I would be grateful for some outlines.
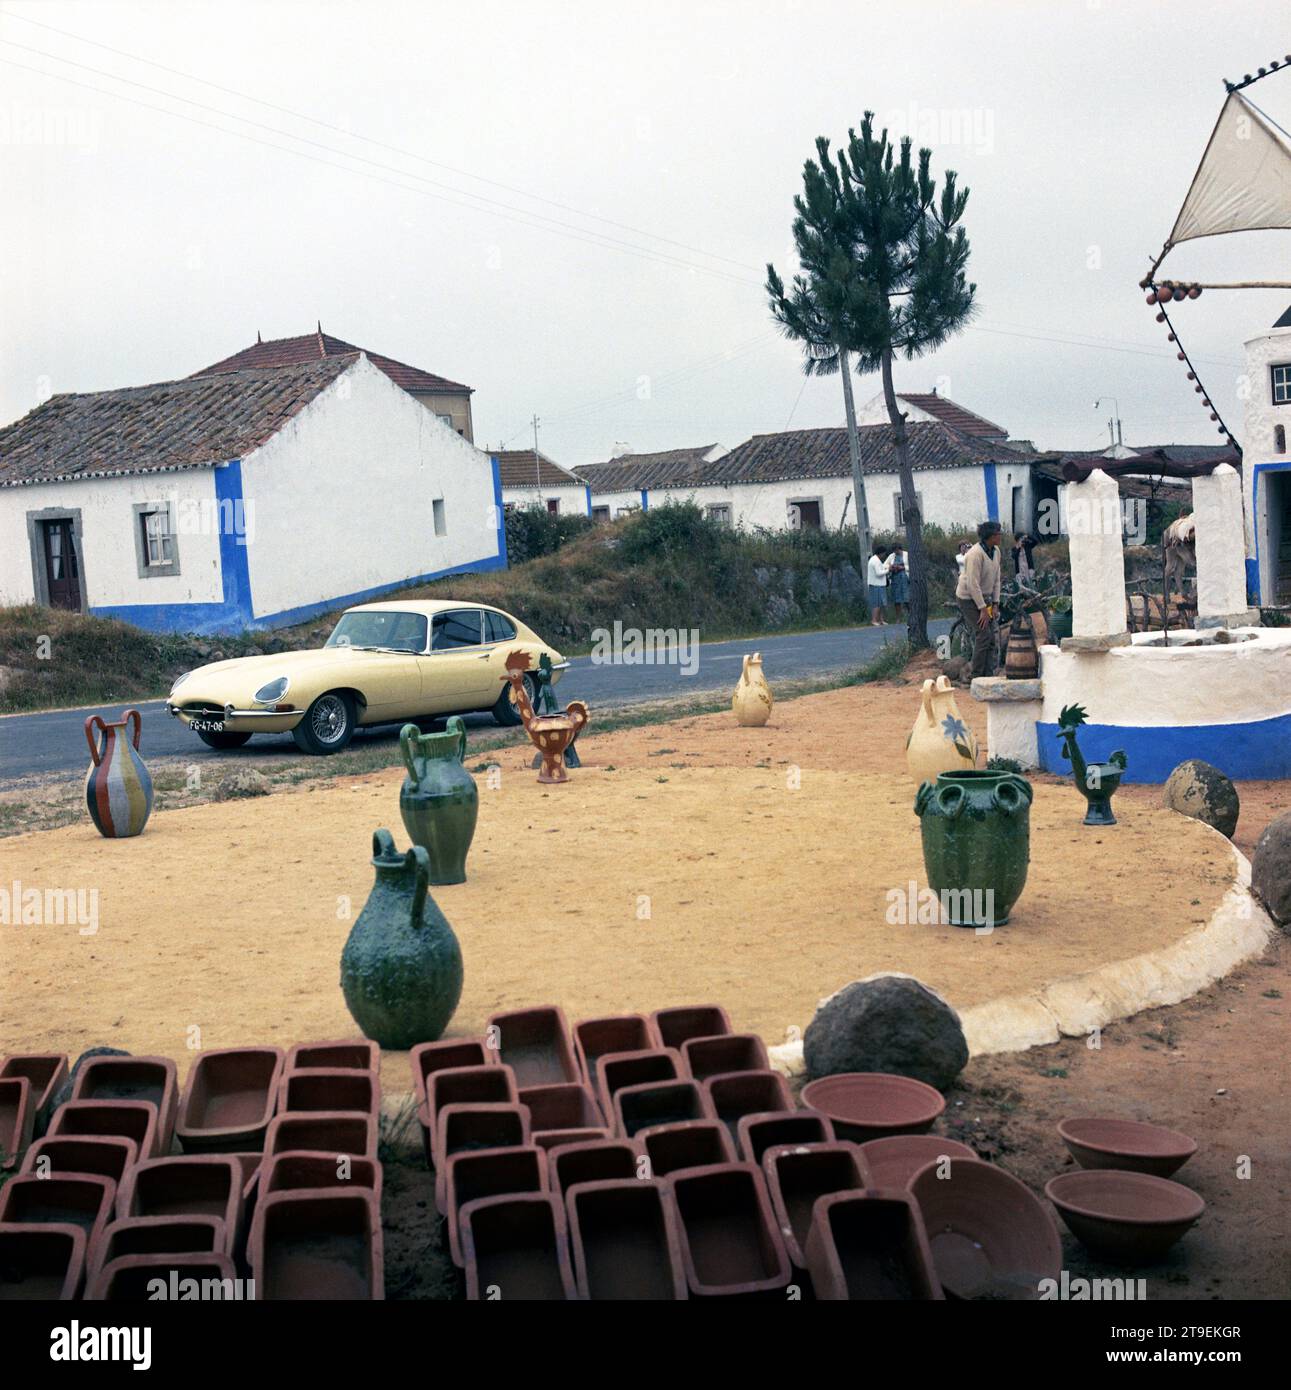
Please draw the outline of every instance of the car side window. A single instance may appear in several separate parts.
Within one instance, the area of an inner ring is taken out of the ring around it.
[[[516,629],[513,623],[502,615],[491,611],[485,611],[486,627],[486,639],[489,643],[513,640],[516,636]]]
[[[451,610],[433,617],[431,650],[435,652],[480,645],[482,632],[482,610],[468,610]]]

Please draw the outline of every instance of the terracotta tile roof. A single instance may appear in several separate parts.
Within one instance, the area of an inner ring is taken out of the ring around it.
[[[266,441],[358,359],[352,354],[267,370],[237,372],[93,393],[56,395],[19,420],[0,430],[0,486],[170,471],[211,465],[242,457]]]
[[[506,451],[493,451],[491,456],[498,461],[501,486],[514,488],[537,487],[536,475],[540,475],[542,486],[584,486],[584,480],[547,457],[539,451],[536,468],[534,449]]]
[[[703,462],[704,456],[713,450],[716,445],[710,444],[649,453],[625,454],[604,462],[577,466],[575,472],[597,491],[612,491],[694,484],[710,466]]]
[[[432,392],[446,394],[472,394],[472,388],[361,348],[324,333],[320,330],[312,334],[264,342],[258,340],[255,344],[194,374],[200,377],[241,370],[293,365],[335,356],[344,356],[364,351],[370,361],[402,388],[411,392]]]
[[[695,458],[690,464],[666,467],[621,460],[579,468],[579,473],[599,492],[645,487],[691,487],[714,484],[755,483],[851,476],[847,431],[843,427],[785,432],[755,436],[709,464]],[[912,422],[906,426],[914,470],[974,466],[993,461],[1025,461],[1031,456],[990,446],[935,422]],[[890,425],[874,425],[859,428],[863,473],[896,473],[898,464]]]
[[[898,399],[919,408],[960,433],[973,438],[1003,440],[1009,435],[1007,430],[942,396],[934,393],[898,393]]]

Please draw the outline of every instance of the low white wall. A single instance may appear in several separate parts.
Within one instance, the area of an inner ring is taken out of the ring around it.
[[[545,509],[550,501],[556,501],[560,515],[588,515],[586,487],[574,485],[549,486],[539,490],[532,487],[503,487],[502,494],[504,505],[522,508],[526,507],[539,506]]]

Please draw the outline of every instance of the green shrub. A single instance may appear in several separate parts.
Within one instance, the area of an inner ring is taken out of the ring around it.
[[[505,513],[505,527],[509,561],[513,564],[520,564],[555,552],[571,540],[585,533],[593,523],[586,516],[569,513],[550,513],[542,506],[515,507]]]

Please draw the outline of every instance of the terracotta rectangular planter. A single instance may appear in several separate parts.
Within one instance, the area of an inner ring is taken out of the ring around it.
[[[856,1147],[843,1141],[770,1146],[763,1156],[762,1167],[772,1208],[790,1261],[799,1272],[807,1272],[806,1246],[816,1202],[820,1197],[841,1192],[863,1190],[866,1184],[865,1167]]]
[[[448,1069],[474,1068],[497,1062],[497,1054],[479,1039],[450,1039],[429,1043],[418,1044],[409,1052],[414,1092],[419,1101],[426,1100],[428,1079],[435,1072]]]
[[[640,1131],[651,1127],[713,1117],[708,1100],[698,1084],[690,1080],[677,1080],[669,1082],[656,1082],[619,1088],[614,1097],[615,1129],[622,1137],[632,1138]]]
[[[816,1297],[823,1301],[944,1300],[918,1204],[909,1193],[886,1189],[871,1189],[860,1192],[844,1192],[821,1197],[816,1203],[806,1247],[806,1258]]]
[[[256,1185],[257,1193],[334,1188],[341,1190],[359,1188],[372,1191],[375,1195],[379,1211],[383,1189],[383,1166],[373,1159],[344,1155],[339,1161],[336,1155],[307,1151],[290,1151],[277,1154],[265,1160]]]
[[[675,1198],[684,1266],[691,1297],[744,1297],[775,1294],[788,1286],[791,1271],[759,1171],[753,1164],[732,1163],[718,1166],[681,1170],[665,1180]]]
[[[71,1100],[146,1102],[154,1104],[158,1117],[155,1150],[159,1157],[170,1152],[178,1104],[178,1085],[176,1063],[169,1058],[141,1056],[99,1056],[86,1059],[74,1076]]]
[[[684,1043],[691,1038],[709,1037],[732,1032],[731,1025],[725,1009],[716,1005],[690,1005],[658,1010],[651,1014],[650,1020],[662,1046],[680,1050]]]
[[[0,1226],[0,1301],[70,1301],[79,1297],[84,1279],[87,1234],[81,1227],[65,1222],[29,1226],[17,1224]]]
[[[575,1129],[552,1130],[531,1133],[531,1142],[538,1147],[548,1151],[572,1143],[589,1142],[609,1137],[610,1131],[604,1126]]]
[[[671,1194],[662,1180],[632,1178],[574,1184],[566,1194],[569,1240],[577,1293],[583,1300],[678,1301],[689,1297]]]
[[[258,1299],[269,1301],[290,1300],[384,1300],[384,1249],[380,1212],[375,1193],[370,1189],[284,1190],[261,1194],[248,1241],[248,1259]]]
[[[77,1101],[69,1100],[60,1105],[51,1118],[47,1137],[80,1136],[90,1137],[123,1136],[133,1140],[140,1158],[157,1157],[157,1109],[152,1103],[141,1101]]]
[[[600,1138],[574,1142],[551,1147],[547,1150],[548,1180],[551,1188],[562,1195],[575,1184],[642,1177],[641,1167],[642,1155],[636,1143],[624,1139]]]
[[[92,1257],[96,1244],[112,1218],[113,1203],[117,1188],[110,1178],[85,1174],[56,1174],[43,1178],[31,1173],[11,1177],[0,1189],[0,1224],[31,1225],[73,1225],[85,1232],[87,1257]]]
[[[353,1069],[320,1069],[287,1072],[279,1083],[278,1102],[279,1113],[320,1111],[353,1112],[378,1116],[380,1112],[381,1091],[379,1077],[375,1072]]]
[[[232,1299],[237,1273],[233,1258],[224,1252],[178,1254],[168,1253],[123,1256],[101,1267],[87,1290],[86,1301],[153,1302],[153,1284],[159,1280],[168,1287],[172,1279],[178,1282],[193,1280],[200,1286],[215,1281],[226,1282]]]
[[[836,1137],[832,1123],[827,1117],[813,1111],[799,1110],[791,1112],[775,1111],[754,1113],[741,1116],[737,1122],[737,1147],[740,1159],[760,1165],[767,1149],[780,1145],[801,1145],[833,1142]]]
[[[531,1132],[538,1137],[576,1131],[586,1134],[598,1130],[608,1138],[609,1127],[598,1103],[589,1089],[578,1083],[562,1083],[519,1090],[519,1102],[529,1109]]]
[[[770,1065],[766,1047],[762,1039],[754,1034],[722,1034],[711,1037],[689,1038],[682,1046],[683,1061],[689,1075],[698,1080],[726,1073],[769,1070]]]
[[[194,1215],[136,1217],[113,1221],[104,1231],[87,1266],[87,1280],[92,1283],[101,1268],[117,1259],[133,1255],[220,1253],[229,1253],[229,1238],[224,1221],[215,1215]]]
[[[500,1062],[512,1068],[519,1089],[580,1081],[582,1076],[563,1011],[553,1005],[491,1015],[486,1030],[486,1045],[494,1045]]]
[[[536,1146],[528,1145],[499,1149],[463,1152],[447,1159],[445,1165],[445,1204],[449,1234],[450,1253],[454,1263],[461,1266],[463,1259],[460,1237],[460,1212],[465,1205],[481,1198],[528,1192],[545,1192],[548,1187],[546,1151]]]
[[[641,1130],[636,1138],[649,1160],[649,1173],[655,1177],[663,1177],[682,1169],[734,1162],[736,1156],[725,1125],[715,1119],[702,1119],[664,1125]]]
[[[427,1078],[427,1118],[432,1135],[436,1130],[438,1110],[446,1104],[518,1104],[517,1079],[509,1066],[493,1064],[462,1068],[447,1069],[433,1073]]]
[[[266,1157],[288,1151],[308,1151],[350,1155],[376,1159],[379,1128],[374,1117],[348,1112],[301,1112],[275,1116],[269,1126],[265,1150]]]
[[[283,1070],[288,1071],[316,1068],[329,1069],[352,1069],[380,1071],[380,1049],[377,1043],[364,1039],[341,1039],[297,1044],[290,1049],[286,1057]]]
[[[603,1054],[599,1059],[598,1074],[598,1093],[601,1105],[607,1116],[613,1114],[614,1093],[622,1087],[687,1078],[680,1053],[673,1049],[655,1047],[628,1052]]]
[[[598,1089],[598,1065],[601,1058],[607,1054],[643,1051],[658,1048],[660,1044],[651,1022],[642,1014],[607,1016],[581,1021],[575,1025],[573,1032],[574,1049],[585,1080],[593,1089]]]
[[[85,1173],[107,1177],[119,1183],[127,1170],[138,1161],[138,1147],[134,1140],[121,1136],[50,1136],[37,1141],[28,1149],[21,1171],[37,1173],[66,1172]]]
[[[704,1079],[702,1085],[714,1115],[728,1125],[733,1141],[737,1138],[738,1121],[745,1115],[772,1112],[793,1112],[795,1105],[786,1080],[773,1070],[761,1070],[720,1074]]]
[[[176,1135],[185,1152],[229,1152],[262,1149],[269,1122],[275,1113],[278,1086],[284,1064],[284,1051],[275,1047],[250,1047],[215,1050],[201,1053],[190,1071],[183,1093],[176,1123]]]
[[[69,1076],[67,1054],[9,1054],[0,1061],[0,1079],[26,1077],[31,1084],[35,1117],[35,1137],[43,1136],[50,1115],[53,1098]]]
[[[459,1213],[461,1246],[468,1300],[537,1301],[573,1300],[576,1295],[567,1244],[564,1210],[560,1198],[545,1191],[478,1199],[465,1204]]]
[[[141,1162],[127,1172],[117,1193],[116,1214],[119,1220],[137,1217],[213,1216],[225,1223],[227,1250],[231,1251],[240,1233],[243,1209],[243,1171],[240,1163],[231,1156],[203,1154],[171,1157]],[[91,1249],[91,1263],[95,1261],[95,1251]]]
[[[35,1123],[36,1108],[33,1102],[33,1089],[30,1081],[25,1077],[0,1078],[0,1169],[9,1169],[17,1166],[31,1142]]]
[[[436,1179],[435,1195],[437,1210],[446,1213],[445,1160],[457,1153],[499,1148],[523,1147],[531,1143],[529,1107],[519,1104],[493,1104],[481,1105],[455,1104],[441,1107],[437,1115],[437,1128],[434,1144]]]

